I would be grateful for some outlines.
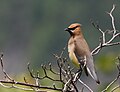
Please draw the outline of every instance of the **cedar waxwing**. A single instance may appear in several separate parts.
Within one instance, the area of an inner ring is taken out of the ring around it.
[[[87,43],[83,36],[83,35],[81,31],[81,25],[79,23],[76,23],[72,24],[67,28],[64,30],[69,32],[71,36],[68,42],[68,49],[69,57],[73,62],[76,66],[80,68],[80,65],[82,68],[83,66],[86,73],[87,77],[88,76],[88,72],[94,80],[99,84],[100,84],[98,77],[97,77],[93,61],[93,57],[91,53]]]

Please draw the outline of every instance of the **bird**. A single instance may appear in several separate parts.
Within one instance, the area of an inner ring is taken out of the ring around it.
[[[81,28],[81,24],[77,23],[75,23],[71,24],[68,28],[65,28],[65,32],[66,31],[70,33],[70,37],[68,43],[68,52],[70,60],[79,68],[82,66],[83,67],[84,67],[85,72],[88,77],[88,73],[96,82],[96,83],[100,84],[100,82],[97,76],[96,70],[94,65],[93,58],[93,57],[90,50],[88,45],[82,33]]]

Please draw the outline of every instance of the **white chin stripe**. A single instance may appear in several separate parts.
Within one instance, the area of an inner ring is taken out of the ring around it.
[[[75,31],[73,30],[69,30],[73,33]]]

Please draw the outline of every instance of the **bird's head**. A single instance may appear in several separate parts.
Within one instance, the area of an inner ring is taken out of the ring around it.
[[[71,34],[69,35],[80,35],[81,33],[81,24],[77,23],[75,23],[71,24],[68,28],[65,28],[65,31],[67,31]]]

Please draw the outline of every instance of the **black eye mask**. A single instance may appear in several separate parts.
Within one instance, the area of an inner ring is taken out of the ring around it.
[[[78,26],[72,28],[68,28],[68,30],[75,30]]]

